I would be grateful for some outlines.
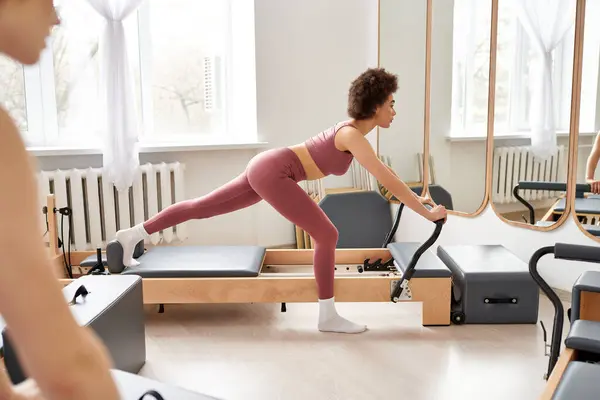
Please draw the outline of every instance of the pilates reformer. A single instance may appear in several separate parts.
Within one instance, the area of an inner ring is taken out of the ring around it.
[[[114,240],[107,244],[106,251],[76,251],[69,255],[71,265],[65,266],[65,256],[60,254],[56,232],[56,212],[48,212],[50,237],[50,251],[61,276],[60,281],[65,285],[71,282],[73,277],[88,274],[108,274],[137,275],[143,279],[143,304],[158,305],[161,313],[166,304],[201,303],[281,303],[283,312],[287,303],[314,302],[317,298],[312,262],[313,249],[269,249],[259,246],[155,246],[146,252],[143,242],[139,242],[133,255],[141,264],[136,267],[125,267],[122,263],[122,246]],[[430,238],[421,245],[393,243],[387,248],[336,249],[335,259],[336,267],[335,290],[337,302],[400,302],[409,301],[422,303],[422,322],[424,326],[450,325],[451,275],[448,269],[442,266],[443,274],[435,274],[439,266],[428,267],[428,261],[436,256],[429,249],[440,235],[443,223],[438,221]],[[49,194],[47,209],[56,211],[54,196]]]
[[[572,309],[569,332],[565,341],[565,348],[561,354],[562,336],[564,320],[564,308],[560,299],[556,293],[540,275],[537,270],[539,260],[546,255],[553,254],[555,259],[596,263],[600,263],[600,247],[594,246],[559,243],[540,248],[530,257],[529,266],[531,275],[553,304],[554,310],[553,326],[550,346],[547,344],[546,331],[541,320],[540,322],[544,331],[545,355],[549,357],[547,370],[543,377],[547,382],[545,390],[540,398],[544,400],[569,400],[597,398],[600,387],[600,271],[584,271],[573,285],[572,296]]]
[[[564,197],[557,200],[540,221],[536,222],[534,208],[531,204],[520,195],[521,190],[567,191],[567,187],[566,183],[556,182],[532,181],[520,181],[513,189],[513,194],[517,200],[523,204],[528,209],[529,215],[529,224],[539,226],[548,226],[557,221],[565,211],[566,201]],[[591,188],[589,184],[576,184],[575,189],[575,213],[579,221],[586,230],[595,236],[600,236],[600,197],[594,196],[586,196],[585,194],[590,192]]]

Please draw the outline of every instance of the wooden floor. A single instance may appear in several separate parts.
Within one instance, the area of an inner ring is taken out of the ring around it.
[[[370,331],[357,335],[326,334],[316,331],[317,304],[289,304],[286,313],[281,313],[277,304],[167,306],[164,314],[158,314],[153,307],[147,315],[147,363],[139,374],[184,387],[226,400],[270,399],[301,400],[312,399],[377,400],[403,399],[418,400],[475,399],[530,400],[538,398],[545,384],[543,377],[549,359],[545,355],[541,325],[470,325],[443,327],[420,327],[420,305],[413,303],[395,304],[391,303],[365,304],[339,303],[338,309],[342,315],[369,326]],[[550,336],[552,327],[553,309],[546,297],[541,297],[540,315]]]

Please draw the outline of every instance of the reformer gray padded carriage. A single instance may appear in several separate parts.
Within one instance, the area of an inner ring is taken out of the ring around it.
[[[137,374],[146,362],[146,351],[142,283],[142,278],[135,276],[122,276],[86,275],[75,280],[62,289],[66,302],[70,302],[75,298],[75,302],[69,306],[76,320],[80,325],[89,327],[97,334],[104,344],[112,357],[114,368]],[[13,383],[17,384],[28,378],[21,367],[10,338],[10,325],[2,331],[4,358],[6,369]]]
[[[217,398],[185,389],[172,385],[164,383],[145,377],[114,369],[111,372],[115,380],[122,400],[157,400],[157,397],[149,394],[143,397],[142,396],[152,390],[156,391],[164,400],[218,400]]]
[[[600,198],[596,197],[588,197],[586,198],[575,198],[574,204],[575,212],[579,214],[598,214],[600,217]],[[566,207],[566,201],[563,197],[557,204],[554,209],[555,212],[564,212]]]
[[[563,374],[553,395],[552,400],[584,400],[597,399],[600,392],[600,365],[577,361],[571,361]]]
[[[500,324],[537,323],[539,303],[539,288],[529,273],[528,265],[507,249],[501,245],[439,245],[437,253],[442,262],[451,270],[453,278],[452,299],[453,318],[461,318],[455,323],[486,324]]]
[[[123,252],[120,243],[113,241],[107,245],[107,259],[109,271],[114,274],[127,275],[137,275],[143,278],[171,278],[184,277],[188,278],[201,277],[255,277],[259,275],[267,248],[258,246],[157,246],[137,258],[141,265],[134,267],[125,267],[122,262],[122,256]]]

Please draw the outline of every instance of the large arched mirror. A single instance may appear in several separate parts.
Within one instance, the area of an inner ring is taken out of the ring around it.
[[[490,200],[495,211],[501,218],[511,224],[542,230],[552,229],[566,218],[568,207],[565,197],[569,172],[570,136],[575,37],[575,22],[576,0],[560,0],[545,2],[498,0],[498,17],[495,94],[494,105],[493,153]]]
[[[600,0],[587,0],[585,4],[585,13],[583,35],[581,82],[577,155],[576,188],[573,194],[573,214],[579,227],[586,235],[599,241],[600,231],[600,167],[598,161],[600,157]]]
[[[486,201],[486,158],[487,150],[490,44],[492,0],[432,0],[431,52],[431,77],[429,155],[429,192],[435,201],[435,193],[442,193],[447,200],[444,204],[450,213],[475,216],[484,208]]]
[[[427,47],[426,49],[428,0],[380,0],[380,13],[379,66],[398,75],[398,89],[394,96],[396,115],[390,127],[386,129],[378,128],[378,153],[381,159],[405,182],[418,194],[422,193],[424,180],[423,164],[425,125],[426,69]],[[386,189],[381,187],[382,192],[386,195]]]

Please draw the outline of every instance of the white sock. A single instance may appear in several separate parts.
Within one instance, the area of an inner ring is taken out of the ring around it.
[[[338,315],[335,305],[334,299],[333,297],[329,299],[319,299],[319,318],[318,329],[323,332],[352,333],[360,333],[366,331],[367,329],[366,325],[356,324]]]
[[[121,230],[116,233],[116,240],[122,245],[123,249],[123,265],[128,266],[134,267],[139,265],[139,262],[133,258],[133,254],[135,247],[140,241],[144,239],[148,239],[150,236],[145,230],[142,223],[135,226],[127,229]]]

